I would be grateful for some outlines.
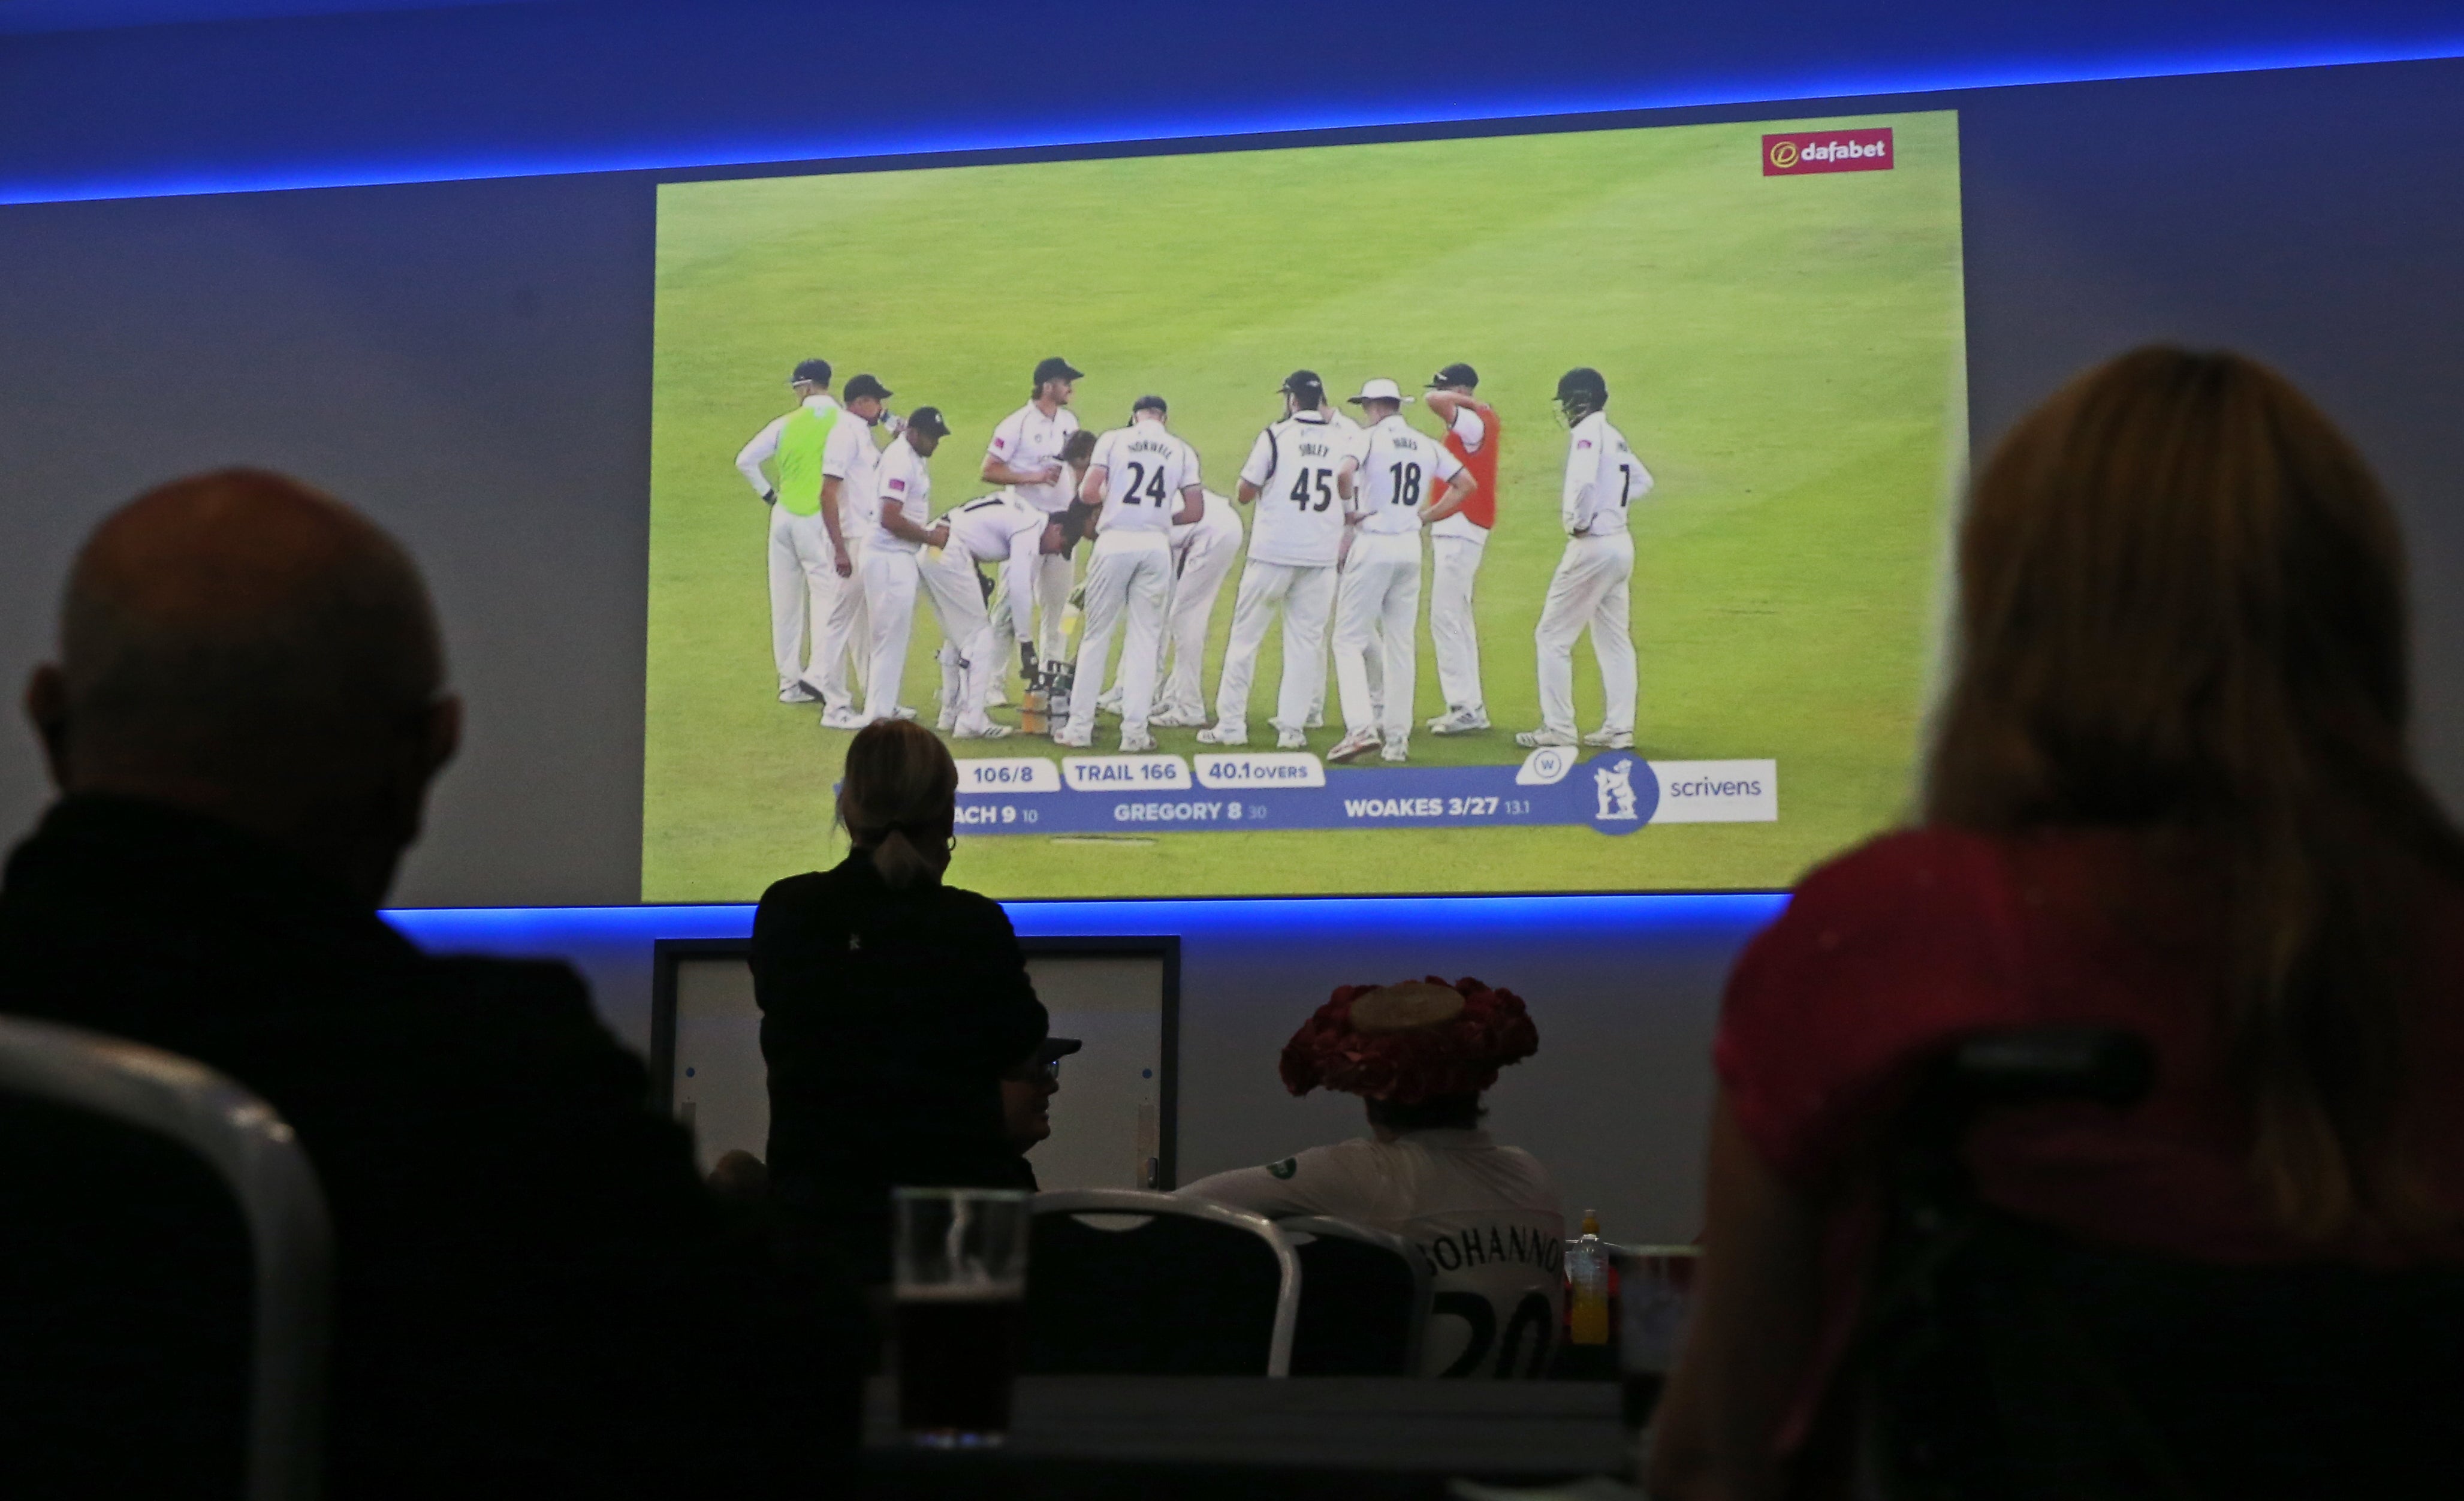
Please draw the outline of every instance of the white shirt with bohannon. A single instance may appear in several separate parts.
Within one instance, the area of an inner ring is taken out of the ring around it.
[[[1271,1165],[1237,1170],[1201,1179],[1179,1192],[1278,1218],[1323,1214],[1394,1233],[1421,1247],[1434,1269],[1437,1304],[1424,1345],[1421,1375],[1526,1378],[1541,1374],[1562,1321],[1564,1221],[1559,1194],[1545,1169],[1527,1151],[1495,1145],[1485,1131],[1431,1130],[1401,1134],[1394,1142],[1360,1139],[1309,1149]]]

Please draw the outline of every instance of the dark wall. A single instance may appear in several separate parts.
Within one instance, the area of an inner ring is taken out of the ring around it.
[[[439,590],[473,733],[400,894],[409,905],[625,903],[637,894],[652,178],[605,175],[0,208],[0,673],[18,673],[46,649],[54,590],[75,540],[104,509],[156,478],[209,465],[245,461],[293,469],[363,503],[411,542]],[[2464,555],[2464,375],[2453,352],[2464,340],[2464,171],[2450,143],[2464,138],[2464,62],[2432,62],[1978,91],[1832,104],[1664,112],[1637,122],[1948,105],[1962,112],[1973,430],[1979,448],[2080,364],[2149,338],[2244,347],[2284,366],[2356,433],[2399,495],[2416,552],[2423,748],[2440,788],[2464,806],[2464,607],[2442,584]],[[23,828],[45,795],[30,741],[0,734],[0,828]]]

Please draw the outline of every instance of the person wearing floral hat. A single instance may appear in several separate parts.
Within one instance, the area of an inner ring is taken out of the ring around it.
[[[1502,1069],[1537,1051],[1537,1032],[1520,997],[1467,978],[1452,985],[1433,978],[1390,985],[1342,987],[1289,1039],[1280,1060],[1281,1078],[1295,1096],[1319,1087],[1362,1096],[1371,1137],[1310,1149],[1274,1163],[1203,1178],[1180,1192],[1275,1218],[1328,1215],[1403,1236],[1425,1250],[1435,1275],[1435,1313],[1424,1342],[1422,1375],[1468,1378],[1524,1378],[1541,1375],[1562,1313],[1564,1219],[1557,1191],[1547,1171],[1527,1151],[1496,1145],[1481,1127],[1483,1096]]]

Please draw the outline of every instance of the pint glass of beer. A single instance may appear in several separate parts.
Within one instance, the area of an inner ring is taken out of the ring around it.
[[[918,1446],[956,1448],[1001,1445],[1009,1428],[1013,1380],[1022,1341],[1031,1195],[1023,1191],[957,1188],[895,1188],[895,1350],[902,1427]]]

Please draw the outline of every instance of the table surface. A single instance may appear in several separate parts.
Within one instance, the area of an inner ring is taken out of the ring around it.
[[[1004,1452],[1023,1460],[1086,1460],[1123,1463],[1363,1470],[1414,1474],[1542,1478],[1622,1471],[1631,1462],[1632,1439],[1622,1425],[1617,1385],[1595,1381],[1451,1381],[1391,1378],[1261,1378],[1030,1376],[1018,1381],[1012,1434]],[[894,1380],[876,1378],[867,1393],[867,1443],[877,1451],[899,1448]]]

